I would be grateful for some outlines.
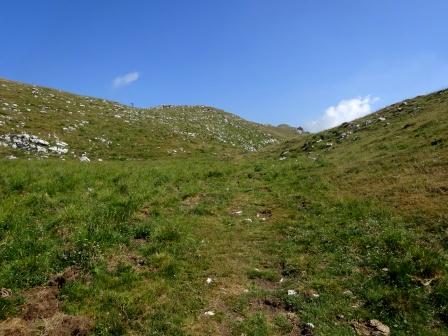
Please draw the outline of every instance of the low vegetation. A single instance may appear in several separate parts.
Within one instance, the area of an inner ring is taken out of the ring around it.
[[[103,162],[80,162],[78,158],[61,161],[58,155],[41,160],[30,154],[14,152],[19,159],[2,161],[0,176],[0,334],[15,331],[53,334],[144,335],[374,335],[375,320],[388,327],[393,335],[446,335],[448,331],[447,233],[448,227],[447,93],[443,92],[409,101],[403,107],[417,105],[422,108],[394,114],[401,104],[354,122],[360,124],[372,119],[368,127],[344,126],[321,133],[299,137],[263,149],[255,154],[242,154],[223,146],[229,155],[214,155],[209,150],[179,157],[162,154],[151,160],[131,150],[127,161],[113,160],[114,150],[103,152],[90,150],[89,156],[105,158]],[[32,127],[49,127],[45,121],[36,119]],[[356,132],[341,136],[349,127],[356,127]]]

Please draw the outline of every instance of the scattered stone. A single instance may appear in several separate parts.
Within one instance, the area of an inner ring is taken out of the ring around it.
[[[80,158],[80,161],[83,162],[90,162],[90,159],[86,156],[85,152]]]
[[[290,289],[287,291],[288,296],[296,296],[297,294],[296,290]]]
[[[390,328],[386,325],[379,321],[375,319],[373,319],[369,321],[370,326],[378,331],[384,335],[389,335],[390,333]]]
[[[301,327],[300,335],[309,336],[315,335],[314,334],[313,330],[315,329],[315,325],[312,323],[308,323],[310,322],[303,324]]]
[[[206,311],[204,314],[204,315],[209,316],[214,316],[215,315],[214,311]]]
[[[354,321],[353,320],[352,325],[356,332],[359,336],[386,336],[390,335],[390,328],[386,325],[379,321],[374,319],[371,320],[367,322],[365,321]]]
[[[0,291],[0,297],[5,298],[9,297],[13,294],[12,293],[11,289],[3,288],[1,288]]]
[[[206,283],[209,284],[211,284],[213,280],[211,280],[213,279],[209,277],[206,279]]]
[[[348,290],[345,290],[343,293],[344,295],[349,296],[353,296],[353,295],[352,291]]]
[[[6,156],[6,159],[10,160],[14,160],[18,158],[17,157],[13,155],[8,155],[10,156]]]

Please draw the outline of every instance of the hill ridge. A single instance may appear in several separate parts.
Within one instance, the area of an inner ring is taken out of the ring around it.
[[[0,154],[11,155],[21,154],[20,149],[41,157],[50,156],[79,157],[83,155],[107,159],[126,159],[188,154],[193,152],[200,153],[232,155],[239,152],[250,152],[280,141],[293,135],[292,131],[248,121],[236,115],[213,107],[202,105],[163,105],[146,108],[138,108],[99,98],[68,93],[58,90],[4,80],[0,80],[0,130],[2,145]],[[64,149],[56,144],[62,142],[67,144]],[[131,152],[122,147],[134,148]]]

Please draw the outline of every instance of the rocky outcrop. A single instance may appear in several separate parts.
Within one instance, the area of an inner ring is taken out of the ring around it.
[[[6,147],[10,147],[16,149],[20,149],[29,152],[33,152],[37,154],[52,154],[63,155],[68,153],[68,144],[64,142],[60,141],[56,141],[52,144],[48,141],[37,136],[25,133],[19,134],[10,134],[0,135],[0,146]]]

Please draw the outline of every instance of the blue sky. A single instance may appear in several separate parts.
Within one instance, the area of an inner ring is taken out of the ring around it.
[[[77,93],[106,98],[142,106],[165,104],[202,104],[216,106],[254,121],[276,124],[304,125],[315,130],[331,126],[338,122],[361,115],[401,99],[448,87],[448,1],[444,0],[337,0],[174,0],[120,1],[54,0],[26,1],[4,1],[1,6],[0,77],[53,87]]]

